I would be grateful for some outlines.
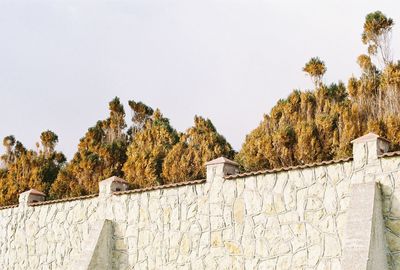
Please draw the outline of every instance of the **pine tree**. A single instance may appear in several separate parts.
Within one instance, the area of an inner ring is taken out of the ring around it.
[[[125,113],[119,98],[115,97],[109,104],[110,115],[107,119],[97,122],[95,126],[91,127],[80,141],[77,152],[68,164],[61,172],[50,191],[51,198],[57,198],[82,195],[94,193],[98,192],[98,182],[112,176],[123,176],[122,167],[126,160],[127,137],[124,131],[126,124],[124,119]]]
[[[129,100],[129,105],[131,109],[132,117],[131,119],[132,123],[132,127],[128,130],[128,134],[129,134],[131,139],[132,139],[134,135],[138,132],[143,129],[147,121],[150,120],[154,112],[154,110],[153,109],[142,102],[137,102],[133,100]]]
[[[3,140],[10,142],[5,144],[7,153],[14,158],[8,163],[6,169],[2,171],[0,178],[1,183],[0,188],[0,204],[9,204],[17,202],[19,193],[31,188],[37,189],[47,193],[55,180],[59,172],[66,160],[65,156],[60,152],[54,151],[57,141],[57,135],[51,131],[46,131],[41,134],[41,142],[39,151],[27,150],[21,143],[9,138],[15,138],[12,136],[8,136]]]
[[[152,117],[147,120],[142,129],[137,132],[128,148],[127,155],[128,157],[123,169],[127,181],[131,182],[134,187],[147,187],[157,185],[161,185],[165,182],[162,176],[162,171],[164,159],[173,146],[178,140],[178,134],[170,125],[169,120],[162,115],[158,109],[153,113]]]
[[[327,69],[324,62],[317,57],[313,57],[307,62],[303,68],[303,71],[307,73],[309,75],[315,86],[315,88],[319,87],[322,83],[322,78],[324,74],[325,74]]]
[[[387,17],[380,11],[377,11],[367,14],[363,27],[362,40],[364,44],[368,45],[368,54],[375,56],[380,52],[381,61],[386,65],[391,62],[390,40],[391,32],[392,28],[394,24],[393,19]]]
[[[233,158],[234,152],[231,146],[222,135],[219,134],[210,120],[196,116],[194,119],[194,126],[188,129],[185,134],[181,135],[180,141],[174,146],[165,159],[163,166],[163,175],[168,183],[185,181],[197,179],[201,179],[205,177],[205,168],[204,164],[208,161],[223,156],[229,158]]]

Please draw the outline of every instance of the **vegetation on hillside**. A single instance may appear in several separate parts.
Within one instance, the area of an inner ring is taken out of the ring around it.
[[[240,152],[235,159],[248,170],[296,165],[346,157],[351,155],[351,140],[368,132],[374,132],[388,138],[392,143],[392,149],[400,149],[400,62],[392,60],[390,48],[390,40],[391,32],[394,22],[379,11],[366,15],[362,36],[362,41],[367,47],[367,53],[359,56],[357,60],[361,70],[360,78],[352,77],[348,80],[347,87],[342,82],[325,85],[322,80],[327,69],[324,62],[317,57],[312,59],[304,66],[303,71],[309,75],[316,88],[311,91],[295,91],[286,99],[278,101],[277,105],[264,118],[257,128],[248,134]]]
[[[359,56],[357,60],[361,71],[361,76],[348,78],[347,84],[341,82],[325,85],[323,78],[327,70],[324,61],[317,57],[311,58],[302,69],[311,78],[315,89],[304,91],[295,90],[285,99],[279,100],[270,113],[265,115],[259,126],[248,134],[239,153],[235,153],[230,144],[217,130],[210,120],[198,116],[194,116],[194,125],[181,134],[175,130],[167,119],[158,109],[154,109],[143,103],[132,100],[128,103],[132,114],[132,120],[126,124],[124,107],[116,96],[109,104],[109,116],[90,127],[79,143],[77,151],[71,161],[67,162],[63,154],[55,150],[59,137],[51,131],[43,132],[35,150],[28,150],[11,135],[4,138],[3,143],[5,151],[1,157],[0,170],[0,205],[17,203],[18,194],[30,188],[34,188],[45,192],[52,199],[84,195],[98,192],[98,182],[114,175],[122,177],[129,181],[133,188],[139,188],[204,178],[205,174],[204,162],[223,156],[237,160],[245,170],[253,170],[303,164],[346,157],[351,155],[351,140],[370,131],[386,137],[392,142],[392,150],[400,149],[400,61],[393,61],[390,46],[390,39],[394,21],[378,11],[366,15],[361,40],[366,46],[366,53]]]

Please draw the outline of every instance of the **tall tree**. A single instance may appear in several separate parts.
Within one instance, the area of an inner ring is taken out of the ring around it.
[[[323,85],[313,92],[306,92],[294,91],[287,99],[279,101],[272,109],[269,115],[265,115],[260,125],[247,136],[241,150],[236,157],[237,161],[249,170],[297,165],[347,156],[349,143],[352,138],[347,136],[350,129],[354,127],[354,123],[348,124],[345,120],[346,114],[343,112],[347,111],[351,114],[350,119],[357,119],[352,117],[351,105],[348,100],[344,85],[341,83],[328,86]]]
[[[168,183],[185,181],[190,180],[205,178],[205,168],[204,164],[208,161],[223,156],[229,158],[233,158],[234,152],[231,146],[222,135],[219,134],[210,120],[195,115],[194,122],[194,126],[188,129],[185,134],[181,135],[180,141],[174,146],[165,159],[163,166],[163,176]]]
[[[27,150],[19,141],[15,142],[15,146],[10,149],[10,144],[6,145],[7,151],[9,151],[14,158],[13,159],[2,173],[2,177],[0,187],[0,204],[5,204],[16,203],[18,199],[18,194],[28,189],[33,188],[40,190],[47,193],[55,180],[59,172],[66,160],[65,156],[60,152],[54,150],[57,140],[53,140],[58,136],[51,131],[46,131],[41,134],[41,147],[48,150],[37,152],[33,150]],[[49,141],[46,139],[50,133],[52,138],[51,149],[47,149]],[[12,137],[10,135],[4,139],[10,138]]]
[[[80,141],[77,152],[69,163],[62,170],[50,191],[51,197],[56,198],[89,194],[94,193],[98,191],[98,182],[112,176],[123,176],[122,167],[126,160],[127,138],[124,129],[126,125],[124,118],[125,114],[123,106],[120,102],[119,98],[114,98],[109,104],[110,114],[108,118],[97,122],[95,126],[89,128],[85,135]]]
[[[310,77],[315,86],[315,88],[319,87],[322,83],[322,79],[327,69],[324,62],[317,57],[313,57],[307,62],[303,68],[303,71],[307,73]]]
[[[369,55],[360,55],[357,60],[361,70],[360,78],[350,77],[346,90],[342,83],[327,86],[322,83],[322,77],[326,70],[325,64],[319,58],[312,58],[302,70],[309,74],[316,87],[311,93],[295,91],[285,100],[279,101],[258,127],[247,136],[242,148],[236,159],[247,169],[255,169],[287,166],[345,157],[351,155],[351,140],[368,132],[376,132],[392,141],[392,149],[400,149],[400,142],[398,138],[400,127],[400,63],[396,64],[390,60],[390,33],[394,24],[392,19],[388,18],[380,12],[374,12],[367,15],[362,36],[363,43],[368,45]],[[371,58],[380,54],[384,66],[381,71],[373,62]]]
[[[391,58],[390,41],[392,28],[394,24],[393,19],[387,17],[380,11],[376,11],[368,14],[367,15],[363,26],[362,41],[364,44],[368,45],[368,50],[369,54],[375,56],[379,53],[382,61],[386,65],[391,62]]]
[[[13,146],[14,147],[16,142],[15,140],[15,137],[12,135],[8,136],[6,136],[3,140],[3,145],[5,148],[5,154],[2,155],[1,158],[5,165],[6,166],[10,165],[14,160]]]
[[[162,176],[162,171],[164,159],[173,146],[178,140],[178,134],[171,126],[168,119],[164,117],[159,110],[155,110],[151,118],[148,119],[141,130],[137,132],[128,148],[127,154],[128,158],[124,166],[123,170],[125,174],[125,178],[136,187],[146,187],[164,184],[164,180]]]
[[[51,155],[54,151],[54,149],[56,145],[58,142],[58,136],[53,132],[49,130],[48,130],[44,132],[43,131],[40,137],[43,148],[44,155],[47,156]]]
[[[153,109],[142,102],[137,102],[133,100],[129,100],[129,105],[131,109],[132,118],[131,119],[132,123],[132,127],[128,130],[128,134],[129,134],[131,138],[138,132],[143,129],[147,121],[150,120],[154,112],[154,110]]]

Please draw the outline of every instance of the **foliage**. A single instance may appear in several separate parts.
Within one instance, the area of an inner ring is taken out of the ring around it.
[[[241,150],[236,157],[237,161],[249,170],[297,165],[346,156],[349,152],[349,143],[352,137],[348,135],[349,129],[354,125],[346,125],[344,118],[351,112],[344,85],[341,83],[328,86],[323,86],[315,91],[309,91],[305,92],[295,91],[285,100],[280,101],[271,111],[270,115],[265,115],[263,120],[258,127],[247,136]]]
[[[131,182],[134,187],[145,187],[164,184],[164,180],[162,176],[163,161],[173,146],[178,140],[178,134],[170,125],[169,120],[162,115],[159,110],[155,110],[151,118],[148,118],[142,129],[135,134],[131,143],[128,148],[127,154],[128,158],[123,169],[127,181]]]
[[[393,20],[391,18],[387,18],[381,11],[376,11],[368,14],[367,15],[363,26],[362,41],[364,44],[368,45],[368,53],[371,55],[376,56],[379,50],[382,62],[386,65],[391,61],[390,48],[390,43],[391,31],[394,24]]]
[[[72,159],[61,171],[50,191],[51,198],[58,198],[82,195],[98,192],[98,182],[112,176],[123,176],[122,167],[126,160],[127,139],[124,130],[126,124],[124,119],[125,115],[123,107],[118,98],[114,98],[109,104],[110,113],[109,118],[97,122],[95,126],[91,127],[80,141],[77,152]]]
[[[393,142],[392,149],[399,149],[400,111],[400,63],[390,62],[389,37],[394,22],[378,11],[367,15],[362,36],[362,42],[368,46],[368,55],[363,54],[358,57],[357,61],[361,69],[360,78],[352,77],[348,80],[347,91],[343,83],[333,84],[329,86],[322,84],[322,77],[326,71],[325,63],[318,58],[312,58],[302,70],[309,74],[315,85],[315,90],[311,92],[303,92],[295,91],[285,100],[281,100],[264,119],[259,126],[248,135],[236,159],[247,169],[256,169],[289,166],[345,157],[351,154],[351,140],[368,132],[374,132],[386,137]],[[380,70],[373,62],[371,58],[376,56],[379,51],[385,66]]]
[[[185,134],[182,134],[179,142],[174,146],[165,159],[163,166],[163,176],[168,183],[192,180],[197,179],[201,179],[205,177],[205,168],[204,164],[208,161],[223,156],[230,158],[234,158],[234,152],[231,146],[222,135],[219,134],[210,120],[195,115],[194,122],[194,126],[188,129]]]
[[[307,62],[303,68],[303,71],[307,73],[309,75],[313,82],[316,88],[321,85],[323,75],[326,73],[327,69],[324,62],[317,57],[313,57]]]
[[[14,136],[8,136],[4,138],[4,145],[6,149],[5,159],[7,160],[5,168],[1,170],[0,177],[0,205],[16,203],[18,200],[18,194],[31,188],[37,189],[47,193],[55,180],[59,172],[66,160],[65,156],[61,153],[54,150],[57,140],[57,135],[51,131],[45,131],[40,135],[41,141],[38,151],[28,150],[18,141],[15,141]]]

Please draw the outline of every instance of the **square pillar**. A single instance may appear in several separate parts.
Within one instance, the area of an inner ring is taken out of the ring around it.
[[[19,195],[19,205],[22,206],[27,206],[32,203],[44,201],[45,199],[45,194],[39,191],[34,189],[30,189],[30,190],[24,192]]]
[[[109,196],[113,194],[115,192],[128,190],[129,184],[127,181],[121,178],[114,176],[99,182],[99,195],[102,196]]]
[[[378,159],[379,155],[386,153],[389,149],[390,141],[373,133],[369,133],[352,141],[353,147],[353,157],[355,169],[360,169],[366,166],[372,165],[376,165],[378,163]]]
[[[235,174],[239,172],[239,164],[235,162],[224,157],[221,157],[210,161],[205,164],[207,169],[207,182],[212,181],[212,180],[215,176],[220,177],[224,177],[230,175]]]

